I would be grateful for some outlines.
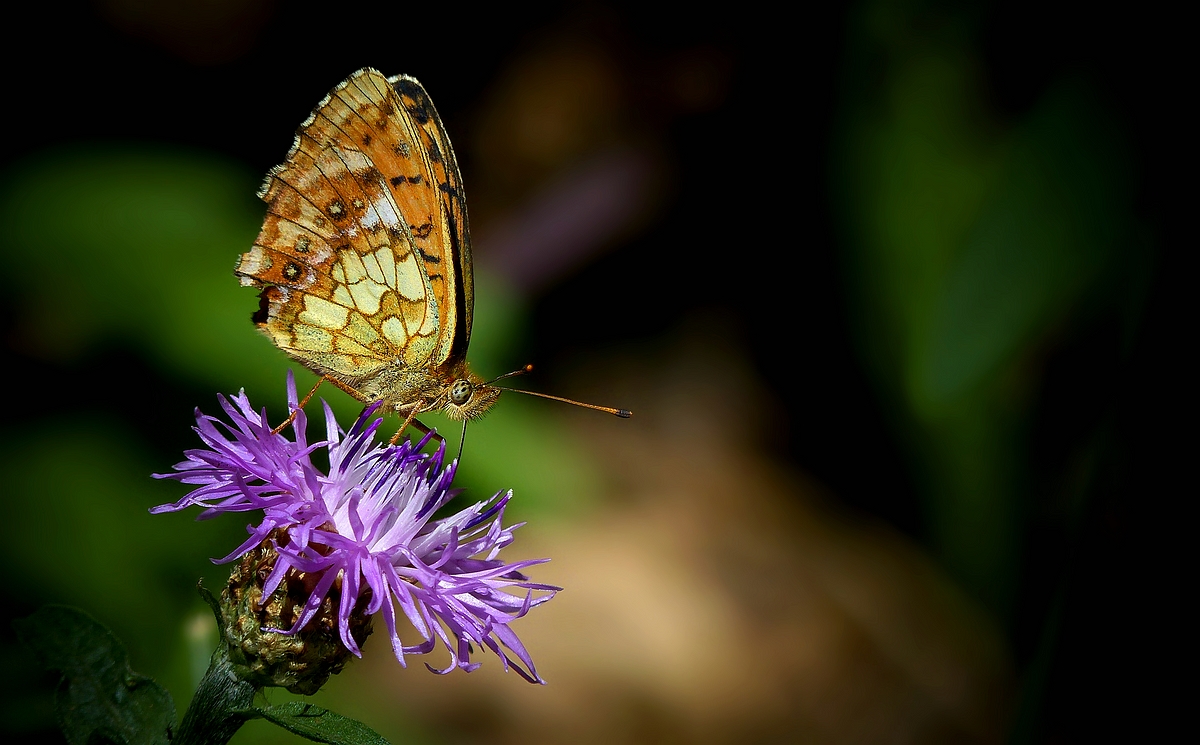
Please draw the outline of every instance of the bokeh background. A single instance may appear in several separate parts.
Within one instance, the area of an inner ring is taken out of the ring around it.
[[[534,363],[528,388],[634,409],[629,422],[512,394],[470,431],[461,482],[476,499],[513,487],[512,519],[527,520],[511,556],[552,556],[534,575],[567,590],[517,625],[549,686],[528,686],[486,655],[480,672],[434,677],[417,663],[401,670],[381,639],[315,698],[401,742],[576,742],[1063,743],[1152,739],[1183,699],[1163,671],[1185,656],[1181,625],[1185,490],[1173,478],[1184,462],[1182,332],[1186,203],[1181,23],[1162,5],[1109,13],[1092,4],[867,1],[782,10],[752,1],[715,10],[614,2],[499,4],[488,8],[402,3],[100,0],[29,6],[4,22],[5,146],[0,157],[0,303],[5,377],[0,462],[7,586],[0,625],[0,724],[5,742],[54,742],[51,677],[16,643],[9,622],[50,601],[77,604],[110,626],[129,647],[135,668],[164,682],[183,711],[216,638],[194,583],[220,587],[228,570],[210,565],[245,536],[240,521],[146,512],[183,494],[179,485],[150,480],[193,446],[192,411],[242,387],[280,417],[287,360],[248,323],[257,298],[232,278],[233,260],[253,242],[264,210],[253,194],[265,170],[283,159],[298,124],[329,89],[361,65],[420,78],[446,121],[465,176],[477,256],[474,368],[487,376]],[[280,730],[252,722],[234,742],[300,742]],[[337,390],[323,392],[344,418],[359,408]]]

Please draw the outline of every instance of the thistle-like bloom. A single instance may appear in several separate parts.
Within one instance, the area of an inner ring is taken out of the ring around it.
[[[450,488],[457,461],[442,469],[445,443],[432,455],[420,452],[428,437],[416,444],[385,445],[374,442],[381,419],[370,420],[378,405],[369,407],[348,431],[343,431],[326,403],[326,440],[307,444],[305,412],[297,409],[293,439],[272,432],[265,411],[255,412],[243,390],[231,399],[218,398],[232,425],[197,411],[197,431],[206,448],[189,450],[172,473],[155,475],[199,486],[179,501],[153,508],[151,513],[174,512],[195,505],[205,508],[198,520],[229,512],[262,511],[262,521],[247,527],[251,537],[217,564],[233,561],[268,541],[279,557],[262,590],[269,597],[291,571],[303,573],[316,583],[292,627],[279,632],[294,635],[313,619],[336,582],[339,586],[338,629],[342,644],[355,655],[362,655],[349,631],[350,617],[364,588],[371,592],[365,613],[382,612],[397,659],[404,665],[404,655],[430,653],[440,640],[450,652],[450,665],[436,672],[444,674],[458,667],[470,672],[480,665],[470,661],[471,643],[490,649],[528,681],[541,683],[528,652],[508,624],[549,599],[561,588],[531,582],[520,571],[545,559],[506,563],[496,557],[521,524],[503,527],[501,519],[512,492],[501,493],[446,517],[435,518],[435,513],[459,492]],[[409,647],[401,642],[395,625],[397,604],[425,641]],[[311,454],[325,448],[330,466],[327,475],[312,463]],[[289,372],[287,390],[290,408],[299,409],[294,380]]]

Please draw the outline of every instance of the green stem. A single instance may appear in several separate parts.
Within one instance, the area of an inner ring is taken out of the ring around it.
[[[253,698],[259,689],[251,683],[238,679],[229,660],[227,644],[219,643],[211,658],[209,667],[200,683],[194,696],[172,741],[172,745],[225,745],[247,719],[242,713],[251,708]]]

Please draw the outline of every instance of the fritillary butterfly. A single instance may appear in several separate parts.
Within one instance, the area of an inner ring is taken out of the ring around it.
[[[258,194],[269,206],[255,246],[241,256],[234,272],[244,286],[263,287],[254,321],[282,351],[335,385],[363,402],[382,401],[385,408],[406,417],[404,428],[420,413],[439,410],[452,419],[465,421],[485,415],[503,390],[470,371],[465,358],[471,334],[473,307],[471,248],[461,176],[446,131],[423,86],[411,76],[386,77],[375,69],[363,68],[335,87],[301,125],[286,161],[269,172]],[[622,416],[630,412],[586,405]]]

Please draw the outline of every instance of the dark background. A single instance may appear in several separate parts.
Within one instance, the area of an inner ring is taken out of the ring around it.
[[[575,266],[529,288],[529,324],[519,350],[538,367],[537,389],[567,392],[580,358],[652,349],[688,319],[720,317],[770,394],[761,447],[822,483],[838,511],[885,522],[924,546],[997,621],[1008,643],[1019,686],[1007,737],[1030,742],[1088,742],[1153,737],[1180,700],[1164,671],[1183,653],[1176,571],[1182,563],[1179,418],[1186,417],[1179,356],[1184,267],[1181,83],[1181,20],[1149,5],[1115,11],[1063,3],[818,5],[787,18],[753,2],[715,11],[658,9],[635,3],[529,4],[474,8],[403,4],[222,3],[165,10],[130,0],[31,5],[5,23],[6,134],[0,169],[8,174],[55,148],[138,144],[216,153],[260,174],[281,160],[295,128],[322,94],[359,66],[413,74],[429,89],[456,143],[469,194],[482,181],[481,223],[503,213],[522,193],[488,186],[486,146],[471,147],[492,95],[533,50],[586,43],[602,50],[619,88],[619,109],[605,125],[614,141],[646,154],[657,170],[653,209],[585,251]],[[938,447],[923,444],[957,436],[912,414],[893,366],[877,354],[883,308],[863,267],[876,257],[859,228],[873,219],[856,199],[869,177],[851,163],[898,68],[936,56],[970,61],[977,132],[1017,132],[1065,78],[1088,90],[1087,121],[1105,132],[1112,194],[1096,201],[1121,220],[1095,220],[1111,244],[1092,272],[1009,353],[1022,378],[1021,404],[1004,404],[1013,506],[1002,576],[960,568],[937,527]],[[82,420],[143,432],[152,463],[171,463],[190,442],[190,407],[211,400],[211,386],[170,374],[132,343],[103,343],[66,356],[30,352],[22,282],[58,287],[55,276],[28,277],[18,250],[6,252],[5,347],[7,438],[48,423],[69,430]],[[14,579],[2,625],[55,596]],[[678,69],[691,70],[699,92],[672,81]],[[480,264],[504,262],[479,241]],[[522,183],[540,184],[545,173],[530,165]],[[68,542],[46,550],[73,554]]]

